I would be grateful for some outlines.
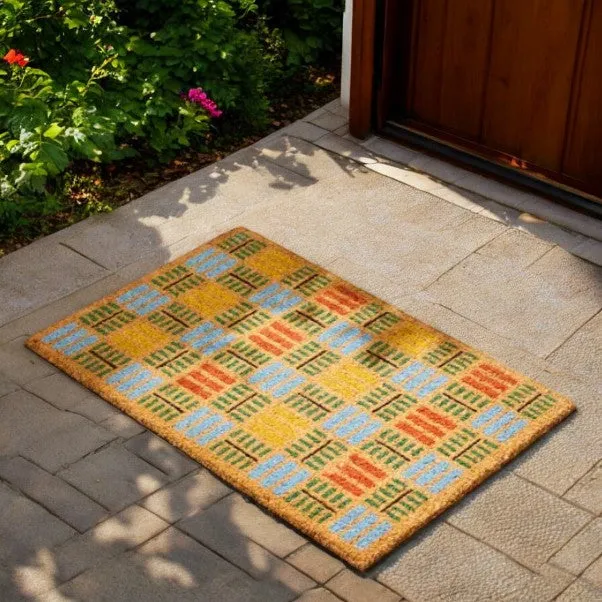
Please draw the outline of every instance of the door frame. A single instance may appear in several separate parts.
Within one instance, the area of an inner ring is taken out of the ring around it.
[[[501,180],[508,181],[515,186],[535,192],[598,218],[602,218],[602,202],[599,198],[563,184],[535,177],[472,152],[467,148],[462,148],[438,136],[436,132],[427,132],[401,124],[385,122],[386,105],[389,94],[387,78],[381,76],[386,65],[385,40],[392,33],[386,31],[384,18],[387,0],[353,0],[351,48],[350,100],[349,109],[349,127],[351,135],[362,140],[374,132],[385,137],[419,148],[429,153],[442,156],[451,161]],[[399,0],[393,0],[394,5]]]

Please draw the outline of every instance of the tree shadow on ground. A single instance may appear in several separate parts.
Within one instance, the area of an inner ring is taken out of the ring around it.
[[[93,497],[105,507],[108,517],[83,533],[69,527],[64,521],[43,507],[53,509],[57,492],[48,490],[48,500],[40,496],[37,501],[0,480],[0,496],[3,500],[5,513],[15,524],[10,528],[0,520],[4,551],[0,554],[1,600],[8,602],[25,600],[63,602],[113,600],[140,600],[267,601],[292,600],[315,585],[275,555],[248,537],[249,519],[267,523],[273,521],[257,507],[248,503],[205,470],[170,448],[167,456],[173,462],[193,469],[179,478],[164,472],[158,477],[157,468],[138,458],[135,472],[114,469],[116,483],[106,479],[101,488],[124,488],[124,481],[128,481],[128,499],[135,500],[120,511],[100,493]],[[42,490],[49,475],[40,469],[38,485],[35,476],[29,480],[25,491]],[[109,446],[124,449],[127,440],[118,436]],[[79,484],[73,480],[71,485],[90,495],[89,483]],[[74,493],[73,499],[63,498],[62,503],[77,505],[82,499]],[[77,462],[84,462],[108,449],[104,446]],[[169,472],[169,466],[155,451],[155,460]],[[101,398],[94,396],[87,403],[106,404]],[[300,538],[289,547],[299,548],[305,542]],[[286,529],[274,522],[270,529]],[[63,469],[56,472],[60,479],[66,473]]]
[[[115,479],[127,479],[134,498],[123,505],[126,510],[84,489],[80,492],[103,504],[108,518],[83,533],[71,528],[53,512],[53,503],[30,495],[0,478],[0,488],[11,510],[4,515],[15,525],[7,532],[11,540],[0,555],[1,600],[78,601],[143,599],[148,600],[267,601],[292,600],[316,584],[248,536],[246,521],[273,521],[276,529],[287,530],[257,508],[241,510],[242,499],[201,468],[179,479],[177,487],[164,487],[153,510],[144,509],[146,499],[156,495],[154,489],[177,480],[167,471],[157,484],[157,468],[142,460],[135,471],[122,476],[116,466]],[[105,268],[106,277],[0,328],[0,341],[28,336],[76,310],[172,259],[178,242],[186,241],[184,247],[203,243],[220,226],[259,201],[269,207],[272,200],[313,185],[338,169],[353,178],[357,166],[298,139],[275,136],[266,149],[251,148],[240,151],[220,162],[155,191],[107,215],[94,217],[56,234],[51,239]],[[206,475],[206,486],[222,491],[208,502],[198,475]],[[26,450],[11,450],[9,457],[0,441],[0,461],[27,455]],[[202,526],[207,508],[215,508],[220,523]],[[301,537],[293,534],[299,541],[280,548],[280,557],[305,544]],[[323,155],[321,174],[312,174],[311,164],[317,152]],[[40,478],[61,477],[64,467],[50,473],[38,466]],[[60,407],[58,422],[73,416],[77,409]],[[124,448],[127,440],[124,434],[107,443],[111,447]],[[107,404],[102,399],[87,392],[88,404]],[[79,461],[83,462],[106,449],[103,445]],[[27,362],[45,362],[27,351]],[[11,400],[0,391],[0,407]],[[30,484],[33,489],[43,490],[44,481]],[[49,527],[36,532],[35,524],[40,521]],[[112,480],[98,479],[109,490]],[[94,424],[92,411],[82,417]],[[107,422],[96,426],[108,429]],[[69,436],[69,425],[62,436]]]

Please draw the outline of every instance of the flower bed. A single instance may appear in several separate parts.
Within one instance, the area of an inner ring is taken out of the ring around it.
[[[143,157],[147,165],[174,161],[181,153],[204,152],[265,131],[270,123],[270,96],[298,76],[298,66],[306,60],[319,61],[337,47],[340,31],[330,27],[329,38],[317,45],[307,19],[309,9],[317,26],[319,14],[341,15],[343,1],[309,2],[302,5],[294,0],[286,0],[292,9],[284,19],[268,0],[93,0],[83,3],[78,0],[7,0],[0,5],[0,80],[0,238],[23,239],[40,234],[39,222],[64,213],[67,193],[73,186],[73,175],[81,161],[110,165]],[[80,215],[107,208],[106,202],[85,207]],[[296,38],[305,42],[307,49],[288,41]]]

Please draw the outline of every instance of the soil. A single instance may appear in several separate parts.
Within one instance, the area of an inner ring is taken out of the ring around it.
[[[204,150],[188,149],[181,152],[170,162],[161,164],[149,154],[142,154],[135,158],[104,165],[84,161],[74,163],[69,170],[65,195],[61,201],[61,210],[37,220],[25,230],[4,238],[0,232],[0,257],[29,244],[35,240],[73,224],[93,214],[108,212],[133,200],[161,186],[207,166],[297,120],[339,96],[338,64],[331,68],[319,67],[309,67],[290,79],[280,92],[270,98],[270,122],[268,126],[250,135],[227,135],[208,139]]]

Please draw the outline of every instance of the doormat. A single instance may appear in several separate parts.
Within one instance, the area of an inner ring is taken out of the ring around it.
[[[365,570],[496,471],[574,410],[571,401],[496,362],[486,355],[418,321],[377,298],[253,232],[237,228],[28,339],[28,347],[180,449],[282,519],[358,569]]]

